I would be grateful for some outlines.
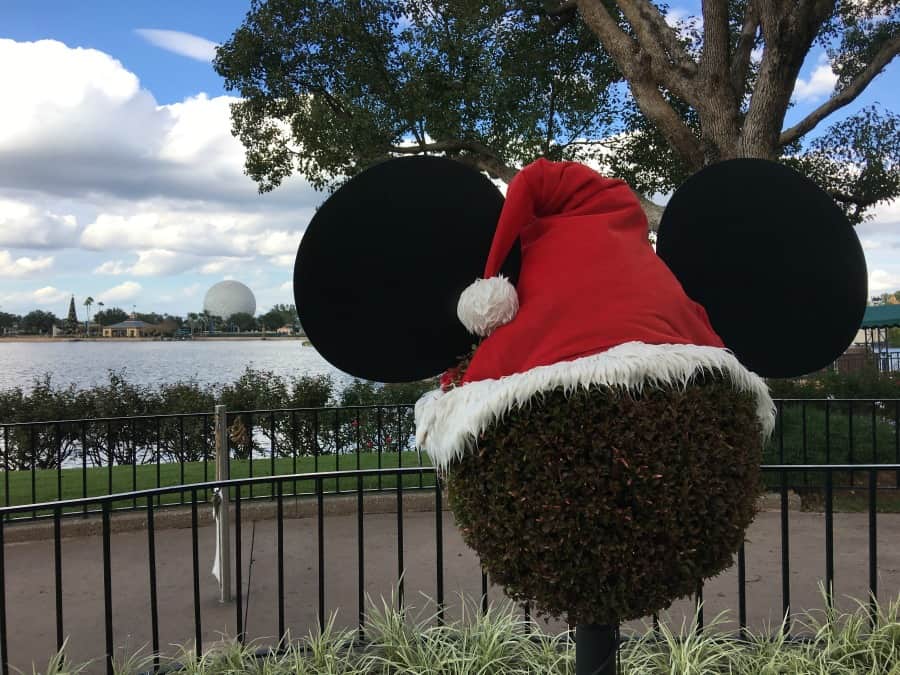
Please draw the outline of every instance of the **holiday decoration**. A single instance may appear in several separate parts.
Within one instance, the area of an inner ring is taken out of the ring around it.
[[[657,255],[648,241],[646,220],[629,186],[575,163],[540,160],[524,168],[510,184],[504,203],[488,179],[448,159],[394,159],[365,171],[336,192],[313,218],[298,252],[295,280],[297,307],[311,341],[333,364],[355,375],[391,382],[443,374],[440,387],[416,402],[417,441],[447,480],[451,506],[465,540],[478,552],[487,573],[515,599],[530,602],[536,612],[563,616],[591,631],[660,610],[730,565],[754,513],[763,443],[774,427],[774,408],[762,377],[797,375],[825,366],[846,348],[861,320],[866,298],[865,263],[855,233],[829,198],[809,181],[786,167],[759,160],[731,160],[702,169],[674,194],[661,222]],[[374,341],[360,341],[353,327],[363,326]],[[788,334],[803,327],[802,341]]]

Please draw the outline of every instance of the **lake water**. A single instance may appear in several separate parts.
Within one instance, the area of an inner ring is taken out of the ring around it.
[[[331,375],[337,385],[349,383],[352,378],[331,366],[311,346],[302,346],[301,340],[276,340],[143,341],[49,342],[0,342],[0,390],[16,386],[30,391],[34,379],[50,373],[55,384],[61,387],[73,382],[80,389],[106,382],[108,369],[123,371],[132,383],[150,386],[193,378],[202,384],[221,384],[234,382],[247,366],[271,371],[286,378],[305,375]]]

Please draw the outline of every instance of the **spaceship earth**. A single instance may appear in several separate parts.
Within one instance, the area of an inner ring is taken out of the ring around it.
[[[245,313],[255,316],[256,306],[255,297],[249,287],[237,281],[231,280],[226,280],[215,284],[206,293],[203,304],[204,310],[215,316],[226,318],[238,313]]]

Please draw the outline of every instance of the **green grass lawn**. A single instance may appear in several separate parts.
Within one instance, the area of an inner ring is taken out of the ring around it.
[[[216,466],[210,461],[206,464],[199,462],[173,463],[127,466],[88,468],[84,473],[82,468],[9,471],[7,492],[6,476],[0,484],[0,504],[16,505],[104,495],[160,487],[197,483],[214,480]],[[281,475],[342,470],[386,468],[423,466],[430,467],[430,459],[423,453],[420,458],[417,452],[386,453],[361,453],[358,457],[354,454],[340,456],[322,455],[318,457],[276,458],[274,464],[267,459],[241,460],[231,460],[231,479],[253,476]],[[356,491],[358,478],[323,479],[323,491],[327,493]],[[316,488],[314,480],[301,480],[284,484],[283,494],[314,494]],[[393,489],[396,485],[396,476],[377,477],[370,476],[363,478],[363,488],[367,490],[382,488]],[[433,474],[427,473],[422,476],[410,474],[402,479],[405,488],[434,486]],[[190,502],[190,489],[159,496],[158,501],[163,504]],[[252,497],[273,495],[273,484],[253,485]],[[241,495],[246,498],[251,496],[250,487],[243,487]],[[131,504],[131,500],[114,503],[114,507],[124,507]]]

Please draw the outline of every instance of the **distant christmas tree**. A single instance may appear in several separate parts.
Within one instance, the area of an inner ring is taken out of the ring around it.
[[[79,325],[75,307],[74,296],[71,296],[67,317],[64,322],[64,331],[68,334],[73,334],[78,331]]]

